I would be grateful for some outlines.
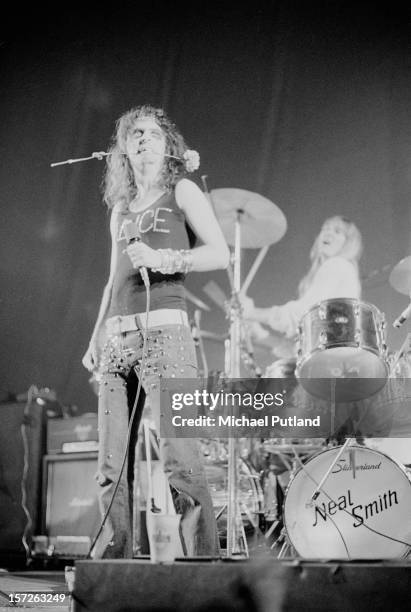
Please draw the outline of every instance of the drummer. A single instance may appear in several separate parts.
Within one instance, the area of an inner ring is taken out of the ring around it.
[[[279,332],[289,339],[293,339],[296,335],[298,325],[304,313],[317,303],[327,299],[346,298],[360,299],[361,289],[359,270],[359,262],[362,252],[362,239],[360,231],[354,223],[345,217],[339,215],[326,219],[310,251],[311,267],[299,283],[298,292],[298,298],[284,304],[263,308],[255,306],[253,299],[246,296],[242,299],[243,314],[244,318],[264,324]]]
[[[360,231],[354,223],[345,217],[337,215],[326,220],[314,242],[310,253],[311,267],[299,283],[298,298],[281,305],[276,305],[266,308],[256,307],[253,300],[248,297],[241,298],[244,318],[264,324],[281,334],[283,339],[277,340],[273,351],[277,357],[283,357],[273,363],[267,370],[266,376],[273,378],[293,377],[296,360],[294,340],[296,336],[299,322],[304,314],[314,305],[326,299],[349,298],[360,299],[361,289],[359,270],[359,262],[362,252],[362,239]],[[269,452],[265,458],[265,464],[261,466],[267,483],[271,476],[276,483],[277,490],[272,490],[272,495],[279,507],[281,507],[284,493],[290,477],[290,468],[281,453],[273,454]],[[338,435],[343,436],[344,431],[340,431]],[[311,440],[313,444],[319,440]]]

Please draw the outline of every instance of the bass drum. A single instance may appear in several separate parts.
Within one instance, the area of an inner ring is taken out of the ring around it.
[[[283,509],[285,527],[290,542],[301,558],[314,559],[339,559],[344,560],[367,559],[392,559],[405,557],[411,547],[411,484],[403,468],[385,454],[362,446],[349,446],[338,460],[324,483],[316,500],[311,502],[314,492],[340,451],[341,447],[331,448],[313,457],[296,473],[287,490]]]
[[[364,442],[368,447],[384,453],[407,468],[407,473],[410,474],[411,462],[411,437],[405,438],[397,438],[393,437],[389,438],[382,437],[380,438],[365,438]]]

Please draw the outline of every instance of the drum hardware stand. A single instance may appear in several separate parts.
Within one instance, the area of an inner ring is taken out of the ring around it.
[[[154,498],[153,476],[152,471],[152,462],[151,451],[152,445],[156,452],[159,452],[158,446],[155,444],[153,444],[152,438],[150,430],[150,424],[148,420],[144,418],[143,425],[145,447],[148,483],[147,500],[151,504],[150,511],[154,513],[160,513],[161,509],[156,506]]]
[[[279,542],[283,541],[282,545],[277,557],[278,559],[282,559],[286,557],[286,552],[289,548],[291,550],[293,549],[291,544],[288,539],[287,533],[284,527],[276,543]]]
[[[152,425],[150,418],[144,414],[142,421],[142,432],[138,434],[135,457],[134,468],[134,473],[138,475],[134,482],[133,498],[138,501],[138,504],[133,503],[133,555],[138,556],[141,552],[141,520],[140,513],[143,508],[146,512],[159,513],[163,511],[155,504],[154,491],[152,457],[152,450],[160,458],[159,447],[154,433],[151,429]],[[142,461],[141,455],[144,449],[146,457],[147,490],[145,496],[145,506],[142,505],[142,498],[140,466],[136,468]]]
[[[312,505],[316,500],[320,494],[322,488],[329,476],[332,470],[344,452],[355,440],[355,438],[349,438],[347,437],[344,443],[340,449],[321,480],[315,489],[308,503]],[[331,432],[334,432],[335,420],[335,404],[336,380],[334,377],[331,381],[331,404],[330,408],[331,412],[331,421],[330,419],[331,426],[330,428]],[[354,472],[354,478],[355,476],[355,470]]]
[[[273,543],[270,547],[271,551],[272,550],[281,543],[282,543],[280,550],[278,553],[277,558],[280,559],[285,558],[287,550],[294,551],[294,554],[291,556],[295,556],[295,550],[290,541],[286,529],[284,525],[277,539]]]
[[[263,247],[245,282],[249,284],[268,249],[268,245],[273,244],[282,238],[287,228],[286,218],[280,209],[271,201],[257,194],[239,189],[219,189],[208,192],[205,174],[202,178],[204,186],[228,244],[234,248],[233,270],[229,269],[229,278],[232,292],[229,308],[230,329],[229,340],[225,345],[226,351],[225,360],[226,372],[231,379],[240,378],[241,340],[240,301],[241,294],[240,285],[240,247],[249,248]],[[236,481],[237,463],[237,442],[230,436],[228,442],[228,517],[227,540],[227,555],[231,556],[234,552],[235,534],[235,514],[234,510],[237,506],[237,491],[238,485]],[[244,226],[244,235],[240,234]]]
[[[229,339],[225,341],[225,371],[229,379],[240,378],[240,350],[241,336],[240,305],[238,297],[240,292],[241,276],[240,260],[241,236],[241,218],[244,211],[240,209],[236,209],[233,263],[233,270],[228,266],[228,275],[232,293],[229,306],[230,326]],[[231,436],[228,439],[228,493],[227,516],[227,557],[231,557],[236,552],[236,510],[238,506],[237,485],[237,464],[238,452],[236,439]],[[201,177],[205,191],[209,197],[212,206],[215,212],[216,208],[206,182],[207,174]]]
[[[280,523],[281,522],[277,517],[264,535],[264,536],[267,540],[275,530]],[[278,541],[278,538],[271,546],[270,548],[272,549]]]
[[[241,507],[243,505],[244,513],[249,517],[252,524],[253,524],[252,520],[246,507],[244,503],[241,503],[241,505],[239,503],[238,506],[236,520],[236,527],[240,526],[239,527],[240,533],[238,540],[243,542],[244,552],[246,557],[249,558],[249,550],[243,521],[242,518],[242,511]]]
[[[232,293],[229,306],[230,326],[229,339],[225,341],[225,371],[229,379],[240,378],[240,352],[241,330],[239,294],[241,281],[240,255],[241,241],[241,223],[242,209],[236,209],[233,263],[233,270],[228,266],[228,275]],[[236,551],[236,519],[238,503],[237,488],[237,464],[238,452],[236,439],[229,435],[228,442],[228,493],[227,516],[227,557],[231,557]],[[206,182],[207,175],[203,175],[201,179],[206,193],[215,212],[216,208]]]
[[[403,356],[411,351],[411,332],[409,332],[404,342],[396,354],[393,361],[390,365],[389,376],[390,378],[395,377],[395,368],[397,367],[400,360]]]
[[[241,217],[243,212],[240,208],[237,212],[235,223],[235,237],[234,250],[233,289],[230,304],[230,332],[229,336],[230,340],[229,345],[230,353],[228,374],[230,379],[235,379],[240,378],[240,348],[241,334],[240,305],[238,297],[240,289],[241,277],[240,257],[241,239]],[[228,496],[227,519],[227,557],[231,557],[235,553],[239,551],[236,550],[236,508],[238,507],[237,484],[237,468],[238,452],[237,441],[232,435],[228,439]]]
[[[254,528],[256,528],[246,505],[242,502],[237,504],[237,511],[235,521],[236,528],[239,527],[240,534],[239,535],[238,540],[243,542],[244,551],[247,557],[249,556],[248,551],[248,545],[244,525],[242,519],[242,512],[247,515],[250,521]],[[228,508],[228,504],[224,504],[218,512],[215,517],[216,521],[223,515],[224,511]],[[237,555],[242,551],[237,550]],[[227,531],[228,529],[228,520],[227,522]]]
[[[251,340],[249,336],[249,331],[243,328],[243,333],[245,334],[245,338],[241,342],[241,358],[243,363],[245,367],[252,371],[256,378],[261,378],[262,374],[261,368],[257,364],[254,357],[254,353]]]
[[[287,548],[292,548],[291,542],[290,544],[285,527],[284,525],[276,540],[271,544],[270,549],[272,550],[278,545],[282,542],[283,543],[277,558],[284,558]],[[290,472],[289,479],[290,482],[297,472],[297,458],[298,456],[296,451],[294,445],[291,445],[294,453],[296,457],[291,463],[291,468],[287,463],[283,457],[283,454],[279,450],[279,455],[284,464]],[[278,518],[276,518],[273,523],[268,530],[264,535],[267,540],[282,521]]]
[[[331,381],[331,393],[330,414],[330,433],[335,431],[335,407],[336,401],[335,403],[336,389],[336,380],[334,377]]]

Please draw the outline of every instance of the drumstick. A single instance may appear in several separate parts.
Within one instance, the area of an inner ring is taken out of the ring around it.
[[[249,286],[251,283],[259,267],[267,252],[270,246],[268,245],[262,248],[258,254],[252,265],[244,282],[240,290],[240,295],[245,295]]]
[[[312,502],[316,500],[320,494],[322,488],[329,475],[339,459],[348,446],[353,442],[350,438],[347,438],[334,459],[331,464],[313,493],[310,500]]]

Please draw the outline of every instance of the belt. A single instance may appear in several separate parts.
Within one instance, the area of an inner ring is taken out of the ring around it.
[[[110,335],[118,334],[166,325],[175,324],[184,325],[188,326],[188,317],[186,312],[179,309],[159,309],[148,313],[148,326],[147,323],[147,317],[146,313],[139,313],[127,315],[122,315],[110,317],[105,323],[107,333]]]

